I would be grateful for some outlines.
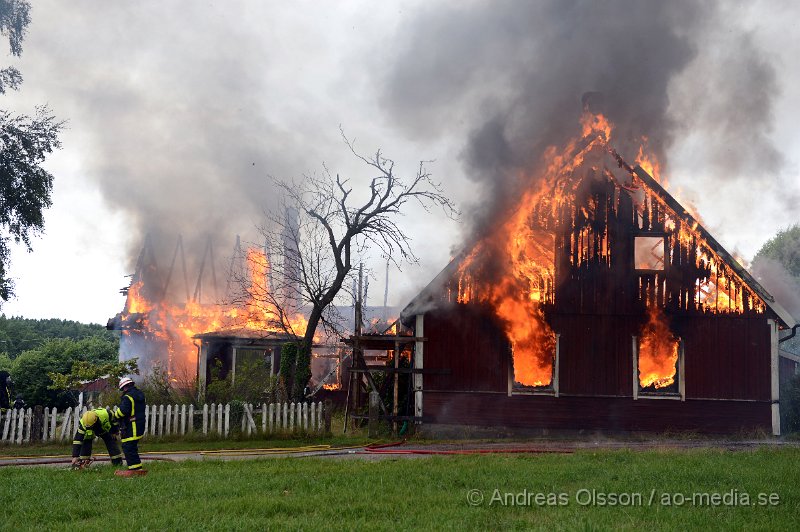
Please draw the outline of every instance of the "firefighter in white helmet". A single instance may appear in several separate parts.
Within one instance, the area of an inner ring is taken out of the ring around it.
[[[128,468],[127,470],[117,471],[117,475],[128,476],[147,473],[142,469],[142,465],[138,450],[138,442],[143,436],[145,429],[145,396],[135,385],[132,379],[124,376],[119,383],[119,389],[123,392],[119,407],[115,413],[115,417],[119,420],[122,448]]]

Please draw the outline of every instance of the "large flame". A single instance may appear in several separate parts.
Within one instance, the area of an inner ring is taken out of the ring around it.
[[[576,138],[560,151],[551,146],[546,152],[544,176],[526,176],[529,181],[540,183],[538,187],[526,190],[509,218],[495,231],[476,246],[460,266],[458,302],[465,303],[473,300],[490,304],[501,322],[512,347],[515,382],[527,386],[547,386],[552,382],[556,340],[555,334],[544,318],[541,304],[553,302],[555,270],[554,235],[545,229],[550,224],[544,219],[554,217],[558,209],[570,196],[570,186],[564,179],[582,164],[586,155],[606,143],[613,128],[603,115],[585,113],[581,121],[584,144],[580,149]]]
[[[545,150],[542,169],[520,177],[529,184],[507,216],[471,249],[459,266],[456,300],[460,303],[477,302],[490,306],[502,324],[513,351],[514,381],[526,386],[545,386],[551,383],[555,350],[555,335],[545,318],[545,306],[555,303],[556,247],[554,241],[562,224],[581,220],[581,226],[575,225],[564,245],[572,251],[566,259],[573,269],[592,264],[611,265],[610,237],[606,220],[596,218],[598,207],[591,196],[585,201],[576,201],[577,188],[585,176],[605,177],[616,185],[619,194],[630,194],[634,206],[638,227],[644,234],[662,223],[667,236],[652,240],[645,264],[651,278],[640,278],[640,297],[649,307],[651,303],[664,306],[668,303],[690,311],[743,313],[747,311],[764,312],[764,303],[720,257],[703,237],[697,224],[674,212],[664,199],[648,187],[640,187],[639,178],[610,146],[613,125],[603,115],[585,112],[581,120],[581,138],[575,138],[561,148],[552,146]],[[692,269],[698,274],[696,285],[687,287],[687,295],[665,292],[665,271],[672,266]],[[647,139],[643,137],[635,161],[662,184],[661,164],[648,147]],[[668,386],[669,375],[674,376],[675,344],[670,343],[668,356],[662,357],[671,370],[645,369],[649,384]],[[610,154],[629,175],[609,169],[602,160]],[[660,360],[656,349],[654,357]]]
[[[652,386],[657,389],[667,387],[673,384],[675,380],[679,350],[679,341],[671,332],[665,315],[661,308],[653,306],[648,308],[648,320],[640,332],[639,343],[638,363],[639,383],[642,388],[646,388]]]
[[[157,301],[147,297],[143,281],[134,282],[128,289],[126,305],[121,317],[122,321],[138,321],[138,327],[123,329],[122,334],[128,336],[137,334],[166,346],[166,369],[170,375],[193,376],[198,351],[193,337],[200,333],[230,331],[232,335],[243,330],[267,335],[285,332],[284,327],[280,325],[281,321],[297,336],[304,335],[307,324],[306,318],[300,313],[284,317],[267,296],[269,291],[268,276],[270,267],[264,249],[250,248],[247,253],[247,260],[249,285],[244,291],[240,301],[227,304],[202,304],[192,299],[178,305],[165,300]]]

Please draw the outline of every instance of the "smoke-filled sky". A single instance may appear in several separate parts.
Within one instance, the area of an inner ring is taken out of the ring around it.
[[[269,2],[253,0],[128,2],[35,0],[21,58],[6,57],[4,65],[17,65],[25,78],[20,92],[1,96],[3,108],[26,114],[44,102],[68,125],[62,136],[63,148],[45,163],[55,178],[54,205],[46,214],[46,233],[33,241],[34,252],[14,251],[11,268],[19,296],[2,307],[4,314],[104,322],[122,309],[124,300],[116,291],[127,283],[145,234],[150,233],[168,264],[178,234],[184,235],[190,272],[198,266],[206,239],[211,235],[219,262],[232,250],[236,234],[254,241],[264,212],[278,203],[268,176],[288,179],[321,172],[323,164],[359,184],[371,176],[342,143],[339,126],[364,154],[380,148],[396,161],[400,173],[411,175],[422,158],[464,213],[458,223],[437,212],[411,211],[403,219],[421,264],[390,273],[390,304],[403,305],[442,268],[467,235],[515,195],[519,170],[533,166],[544,147],[574,133],[584,91],[602,91],[610,118],[616,124],[614,144],[626,157],[643,134],[663,161],[671,192],[700,211],[708,229],[730,250],[748,259],[779,229],[800,221],[800,127],[796,102],[800,100],[800,8],[793,2],[536,1]],[[383,303],[383,272],[379,270],[369,289],[372,304]]]

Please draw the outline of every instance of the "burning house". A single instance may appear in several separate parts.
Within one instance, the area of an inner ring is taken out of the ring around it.
[[[453,260],[404,310],[401,320],[415,331],[414,384],[416,419],[426,424],[496,426],[543,430],[688,431],[725,433],[759,430],[780,434],[778,376],[780,331],[795,327],[795,320],[702,226],[698,216],[687,211],[666,189],[657,164],[643,146],[631,164],[616,152],[611,141],[613,126],[602,115],[586,111],[582,123],[582,134],[561,148],[548,150],[544,166],[511,209],[472,246]]]
[[[210,378],[212,367],[219,370],[214,374],[219,378],[235,377],[237,367],[249,361],[257,360],[264,363],[272,375],[277,373],[280,349],[291,337],[280,323],[284,323],[298,335],[304,334],[306,321],[302,312],[287,316],[286,309],[277,309],[265,295],[272,289],[270,279],[270,264],[264,249],[255,247],[243,250],[238,237],[232,256],[226,292],[223,296],[217,286],[212,244],[209,240],[200,266],[194,292],[190,295],[182,244],[179,236],[170,268],[164,276],[158,268],[152,244],[148,237],[143,247],[130,285],[121,291],[127,298],[123,311],[109,320],[107,327],[120,332],[120,361],[137,357],[141,372],[149,375],[156,367],[178,385],[192,383],[197,376],[201,392]],[[186,295],[171,285],[177,266],[182,266]]]

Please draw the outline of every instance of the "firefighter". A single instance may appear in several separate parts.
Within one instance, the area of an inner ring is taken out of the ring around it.
[[[113,412],[105,408],[100,408],[86,411],[81,418],[72,443],[72,467],[80,467],[91,459],[92,451],[92,445],[95,435],[103,440],[113,465],[122,465],[122,456],[115,436],[119,433],[119,426]]]
[[[10,375],[7,371],[0,371],[0,413],[5,413],[8,409],[12,408],[11,397],[12,399],[12,379]]]
[[[119,420],[122,446],[122,450],[128,467],[127,471],[116,471],[119,476],[128,476],[147,473],[142,469],[142,465],[138,451],[138,440],[142,438],[145,428],[145,396],[140,390],[136,388],[133,380],[128,377],[123,377],[119,383],[119,388],[122,392],[121,401],[119,407],[115,412],[115,417]]]

